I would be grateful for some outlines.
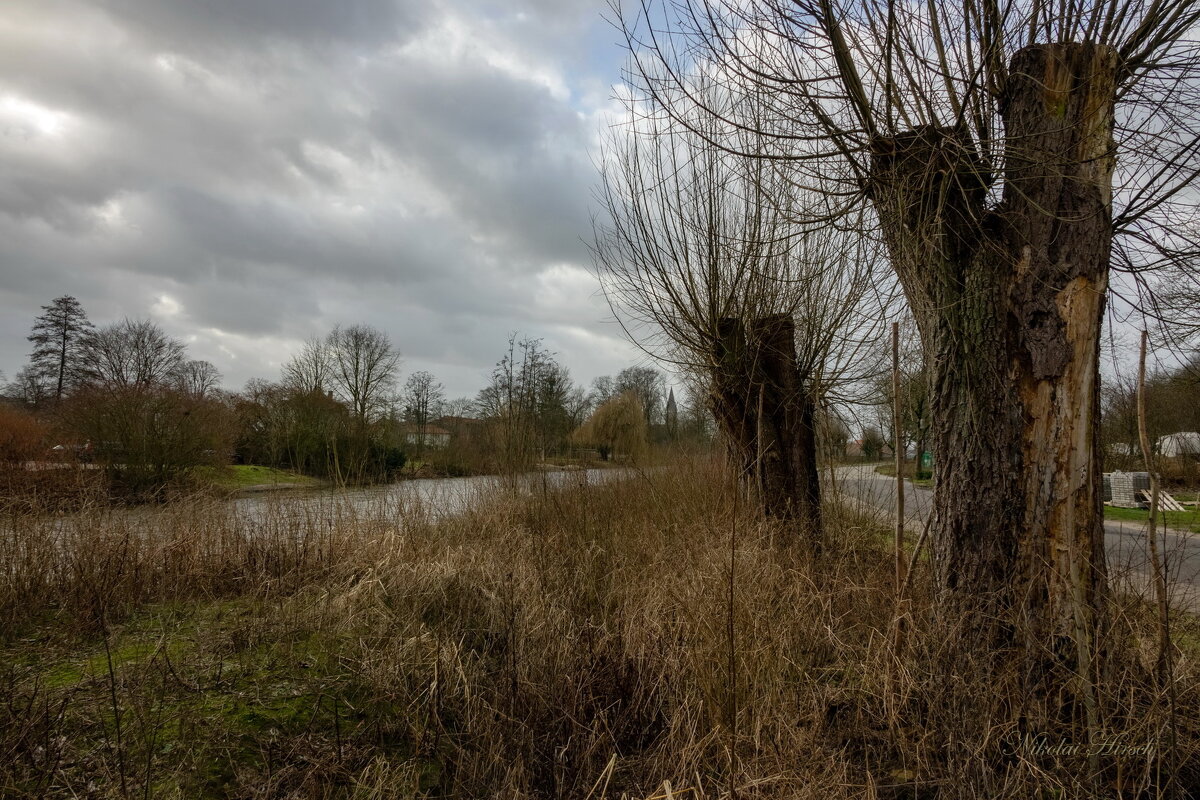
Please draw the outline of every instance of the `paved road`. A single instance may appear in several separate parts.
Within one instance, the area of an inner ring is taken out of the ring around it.
[[[1119,521],[1105,521],[1105,546],[1111,582],[1115,588],[1153,599],[1153,585],[1144,525]],[[1164,535],[1160,530],[1160,542],[1164,541],[1171,606],[1200,612],[1200,535],[1184,531],[1170,530]],[[869,464],[839,467],[836,476],[837,489],[857,510],[876,515],[890,522],[895,506],[895,479],[877,474]],[[919,535],[931,508],[932,492],[906,481],[905,488],[906,526],[913,537]]]

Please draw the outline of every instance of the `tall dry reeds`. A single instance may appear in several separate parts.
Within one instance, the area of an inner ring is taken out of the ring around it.
[[[92,796],[685,798],[922,797],[971,798],[1087,797],[1087,754],[1063,749],[1084,740],[1081,726],[1012,728],[1012,707],[1036,702],[1030,676],[960,650],[952,620],[930,620],[925,565],[918,561],[902,652],[893,644],[894,556],[886,526],[834,506],[829,509],[829,545],[816,560],[789,545],[796,538],[737,501],[719,466],[700,459],[592,488],[503,493],[461,515],[443,519],[385,498],[367,506],[282,499],[251,508],[211,502],[118,512],[101,509],[59,518],[9,517],[0,538],[0,629],[7,641],[0,675],[10,699],[0,713],[0,794]],[[1113,797],[1155,796],[1165,716],[1149,672],[1154,644],[1153,612],[1129,600],[1106,635],[1112,654],[1099,689],[1106,732],[1124,748],[1102,756],[1102,784]],[[1199,708],[1195,643],[1183,645],[1175,674],[1181,707]],[[1196,728],[1181,731],[1180,787],[1195,786]]]

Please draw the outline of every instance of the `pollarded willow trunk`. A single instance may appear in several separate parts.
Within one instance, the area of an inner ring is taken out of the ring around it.
[[[797,365],[794,321],[783,313],[751,319],[748,323],[732,318],[720,320],[714,362],[711,406],[743,481],[756,487],[765,511],[771,516],[795,521],[807,533],[810,544],[819,543],[822,532],[819,477],[816,452],[815,405]]]
[[[1112,48],[1079,44],[1029,46],[1015,54],[1001,100],[1006,133],[1002,201],[991,211],[984,206],[991,177],[964,131],[952,128],[924,128],[874,143],[871,190],[897,273],[909,299],[931,357],[931,440],[937,457],[933,542],[936,585],[943,609],[972,608],[1018,624],[1036,647],[1076,639],[1089,625],[1104,578],[1098,426],[1098,346],[1109,271],[1116,57]]]

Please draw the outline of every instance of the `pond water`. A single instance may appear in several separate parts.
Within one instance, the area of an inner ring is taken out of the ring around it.
[[[241,496],[229,501],[239,517],[252,519],[266,515],[276,516],[282,513],[291,516],[336,518],[348,515],[363,517],[393,517],[407,513],[421,513],[439,517],[461,513],[503,492],[526,496],[568,488],[593,486],[638,475],[638,470],[625,468],[550,471],[504,476],[493,475],[456,478],[415,479],[367,487],[312,490],[293,490],[257,493]]]

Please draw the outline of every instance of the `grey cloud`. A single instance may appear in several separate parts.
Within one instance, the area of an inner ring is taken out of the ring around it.
[[[100,0],[99,5],[114,15],[119,21],[159,42],[186,49],[202,44],[220,46],[247,38],[315,43],[327,42],[373,44],[407,36],[419,29],[426,3],[400,0],[216,0],[190,0],[172,3],[159,0]]]
[[[412,69],[395,72],[384,84],[382,97],[391,101],[377,109],[371,120],[378,137],[406,157],[416,158],[430,178],[452,194],[475,223],[500,236],[519,231],[525,254],[534,248],[549,259],[581,258],[578,236],[586,230],[586,203],[593,176],[583,145],[589,135],[582,121],[567,107],[554,101],[544,87],[515,81],[475,65],[452,72]],[[574,149],[563,153],[560,141],[572,142]]]
[[[614,76],[599,71],[575,58],[573,36],[595,36],[599,10],[587,3],[428,3],[215,0],[203,3],[108,0],[97,5],[50,0],[19,4],[15,25],[0,31],[0,89],[70,117],[59,139],[0,134],[0,368],[11,376],[24,360],[24,336],[38,306],[60,293],[75,293],[97,320],[147,315],[158,297],[167,296],[183,310],[161,321],[175,335],[194,337],[194,355],[214,361],[234,386],[255,374],[269,378],[289,345],[338,322],[365,321],[389,331],[412,362],[473,385],[447,385],[455,395],[474,392],[512,330],[545,337],[582,379],[637,358],[614,329],[601,323],[607,312],[592,286],[573,277],[561,288],[551,271],[563,264],[585,265],[592,169],[585,147],[594,132],[578,113],[583,97]],[[494,68],[471,47],[456,57],[406,45],[452,18],[478,22],[479,43],[511,57],[503,70]],[[568,79],[569,98],[548,88],[533,73],[546,71]]]

